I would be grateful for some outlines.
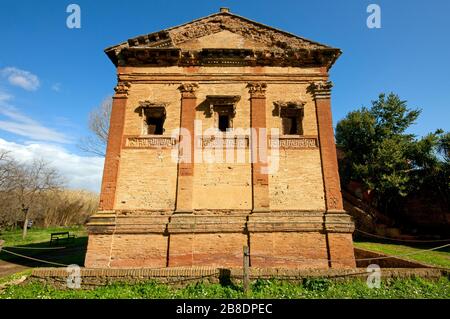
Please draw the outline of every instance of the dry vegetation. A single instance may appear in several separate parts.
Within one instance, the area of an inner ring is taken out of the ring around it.
[[[28,224],[29,219],[33,221],[33,226],[45,227],[81,225],[85,223],[90,215],[97,209],[98,198],[96,194],[81,190],[69,190],[64,188],[63,180],[57,171],[49,166],[45,161],[35,161],[31,163],[22,163],[15,160],[6,152],[0,150],[0,229],[13,229]],[[26,230],[23,235],[26,236]]]

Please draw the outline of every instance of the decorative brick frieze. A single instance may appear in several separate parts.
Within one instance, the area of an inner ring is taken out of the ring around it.
[[[124,143],[123,148],[126,149],[168,149],[175,148],[177,144],[177,139],[173,137],[167,136],[153,135],[155,136],[124,136]]]
[[[314,136],[309,137],[305,136],[299,136],[295,137],[289,136],[283,135],[285,136],[274,137],[270,137],[269,142],[269,148],[290,149],[298,149],[303,150],[312,149],[316,149],[319,147],[318,138]]]
[[[204,136],[199,137],[197,141],[196,148],[230,148],[245,149],[249,148],[250,142],[250,136],[232,136],[226,135],[222,136],[218,135]]]

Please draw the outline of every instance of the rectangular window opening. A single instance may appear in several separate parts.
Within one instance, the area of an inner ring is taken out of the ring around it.
[[[147,134],[152,135],[163,135],[164,131],[164,119],[165,118],[161,117],[148,116],[146,121],[147,123]]]
[[[301,131],[299,127],[299,118],[295,116],[290,116],[288,117],[284,117],[282,118],[283,130],[283,134],[286,135],[301,135]]]
[[[219,115],[218,123],[219,129],[222,132],[226,132],[229,128],[230,130],[230,119],[229,115]]]

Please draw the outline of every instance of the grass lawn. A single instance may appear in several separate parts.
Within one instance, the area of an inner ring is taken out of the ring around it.
[[[343,282],[338,282],[322,279],[307,280],[302,283],[297,284],[272,280],[259,280],[253,283],[248,298],[256,298],[261,299],[270,298],[283,299],[352,298],[364,299],[385,298],[411,298],[450,299],[450,278],[442,278],[437,281],[432,281],[418,278],[408,279],[382,281],[380,288],[369,288],[364,280],[355,279]],[[59,290],[52,287],[36,282],[32,282],[17,286],[12,286],[0,293],[0,298],[50,299],[93,299],[152,299],[205,298],[236,299],[245,297],[241,286],[230,285],[226,286],[218,284],[204,283],[192,284],[183,288],[177,288],[172,286],[150,282],[132,285],[120,284],[115,284],[98,288],[93,290]]]
[[[60,228],[34,229],[30,229],[26,238],[22,240],[22,235],[21,230],[4,232],[0,233],[0,239],[5,240],[4,248],[12,252],[19,254],[52,262],[68,265],[73,264],[83,265],[87,243],[87,235],[86,230],[82,227],[72,227]],[[51,267],[52,265],[26,259],[9,254],[2,250],[0,253],[0,261],[8,262],[27,267]],[[76,236],[74,240],[66,243],[62,242],[54,247],[50,246],[50,239],[51,233],[67,231]],[[44,248],[55,248],[56,246],[65,248],[56,250]]]
[[[323,279],[313,279],[297,284],[272,280],[258,280],[252,284],[249,298],[441,298],[450,299],[450,277],[444,277],[437,281],[433,281],[419,278],[390,280],[382,280],[382,287],[378,289],[369,289],[364,280],[358,279],[350,279],[346,281],[334,281]],[[122,284],[114,284],[90,290],[59,290],[51,286],[31,281],[23,284],[9,287],[0,292],[0,299],[7,298],[179,298],[244,298],[242,287],[238,285],[225,285],[206,283],[192,284],[182,288],[151,282],[146,282],[132,285]],[[22,240],[21,231],[4,232],[0,235],[0,239],[5,240],[5,246],[12,251],[29,256],[65,264],[74,264],[83,265],[87,241],[87,236],[84,228],[80,227],[70,228],[31,229],[26,240]],[[365,240],[355,240],[355,246],[392,255],[402,255],[441,245],[407,245]],[[423,253],[402,257],[450,269],[450,250],[448,247],[441,250]],[[68,231],[78,236],[73,243],[65,245],[64,249],[52,251],[40,250],[27,250],[16,247],[41,248],[49,247],[50,233],[61,231]],[[50,265],[29,261],[0,251],[0,266],[2,262],[24,265],[28,268],[35,267],[45,267]],[[30,274],[30,270],[22,271],[6,278],[0,278],[0,284]]]
[[[406,255],[400,257],[402,258],[420,262],[439,267],[450,268],[450,246],[438,250],[430,251],[422,251],[422,250],[440,246],[448,243],[418,244],[404,244],[380,241],[354,240],[354,246],[359,248],[366,249],[390,255]]]
[[[56,228],[48,228],[44,229],[36,228],[28,230],[27,238],[22,239],[22,230],[0,232],[0,239],[5,240],[4,246],[25,246],[31,244],[40,244],[43,246],[48,246],[51,234],[51,233],[67,231],[79,237],[83,237],[87,236],[86,230],[82,226],[70,227],[64,228],[60,227]]]

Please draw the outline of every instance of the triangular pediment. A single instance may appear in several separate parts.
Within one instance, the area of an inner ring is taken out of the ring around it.
[[[166,49],[165,53],[150,53],[155,61],[164,54],[169,58],[177,56],[176,50],[180,52],[200,51],[207,49],[235,49],[259,51],[270,51],[274,56],[287,53],[292,56],[300,52],[303,60],[308,59],[317,61],[317,52],[326,52],[329,68],[340,54],[340,50],[262,24],[228,12],[220,12],[215,14],[186,23],[182,25],[130,39],[126,42],[109,48],[105,50],[108,55],[113,61],[117,65],[122,57],[132,56],[134,62],[146,54],[148,54],[148,50]]]
[[[182,42],[177,45],[180,48],[184,50],[200,50],[204,48],[213,48],[220,49],[218,48],[233,49],[244,49],[248,48],[263,49],[268,49],[268,46],[264,43],[259,42],[247,37],[245,37],[240,34],[234,33],[228,30],[223,30],[216,33],[210,34],[204,36],[198,37]]]

